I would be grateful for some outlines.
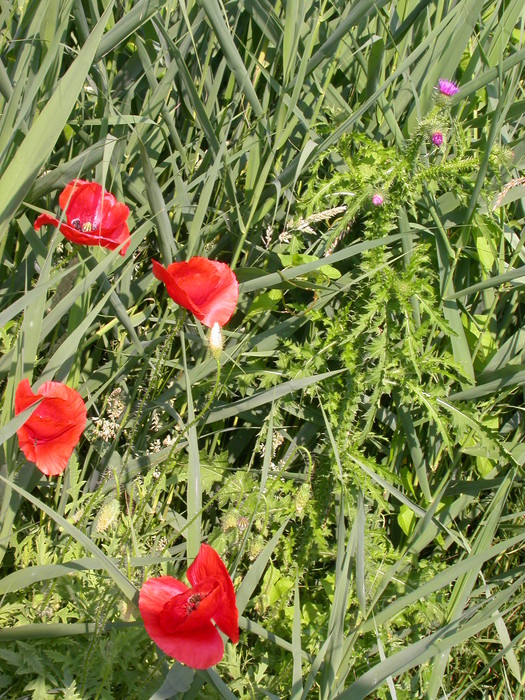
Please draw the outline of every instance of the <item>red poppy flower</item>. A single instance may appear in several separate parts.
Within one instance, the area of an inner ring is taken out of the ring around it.
[[[87,245],[97,245],[113,250],[117,248],[122,243],[126,242],[120,251],[120,255],[124,255],[129,245],[130,234],[126,220],[129,214],[129,208],[124,204],[118,202],[112,194],[104,190],[100,184],[77,179],[69,183],[59,196],[59,205],[66,215],[66,221],[61,222],[56,218],[46,213],[39,215],[34,224],[34,228],[38,231],[42,225],[55,225],[67,239],[75,243]]]
[[[45,382],[38,390],[36,394],[32,392],[28,379],[24,379],[19,384],[15,393],[15,416],[42,398],[44,398],[28,419],[17,431],[20,447],[28,460],[35,463],[38,469],[48,476],[54,476],[62,473],[66,467],[74,448],[77,444],[86,424],[86,408],[83,400],[77,391],[59,382]]]
[[[224,651],[223,641],[212,621],[236,644],[239,638],[238,613],[233,583],[223,562],[211,546],[202,544],[197,557],[187,571],[187,577],[191,584],[191,588],[171,576],[163,576],[146,580],[140,592],[139,607],[147,633],[165,653],[192,668],[203,669],[216,664],[222,659]]]
[[[175,262],[164,268],[157,260],[152,260],[154,275],[166,285],[168,293],[175,302],[193,313],[199,321],[210,328],[217,322],[221,327],[229,321],[235,310],[239,294],[239,286],[235,274],[227,264],[198,257],[193,257],[187,262]]]

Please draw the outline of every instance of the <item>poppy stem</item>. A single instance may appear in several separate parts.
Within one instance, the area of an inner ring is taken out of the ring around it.
[[[170,452],[167,459],[168,464],[170,462],[181,438],[192,428],[197,425],[202,418],[206,415],[215,399],[220,383],[221,369],[220,358],[215,358],[216,360],[217,370],[215,382],[213,389],[204,407],[194,418],[191,422],[180,431],[175,441],[172,445]]]

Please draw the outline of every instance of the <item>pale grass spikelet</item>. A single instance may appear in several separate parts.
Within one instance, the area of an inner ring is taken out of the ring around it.
[[[152,452],[160,452],[162,448],[162,445],[160,439],[154,439],[149,445],[149,450]]]
[[[151,428],[152,432],[158,432],[161,427],[161,420],[159,415],[157,411],[154,411],[153,414],[151,424]]]
[[[270,247],[272,241],[273,231],[273,230],[271,225],[268,225],[266,229],[265,233],[263,237],[263,246],[267,251]]]
[[[109,442],[113,441],[117,434],[119,427],[119,420],[121,415],[125,408],[125,406],[120,397],[122,390],[120,387],[116,387],[109,396],[106,409],[107,417],[98,417],[93,419],[94,432],[96,437],[101,438],[104,442]]]
[[[155,546],[155,551],[156,551],[160,554],[167,550],[168,544],[168,542],[167,537],[163,535],[163,536],[160,537]]]
[[[101,438],[104,441],[110,443],[116,436],[118,425],[113,420],[102,418],[93,418],[94,431],[95,437]]]
[[[108,415],[111,420],[115,421],[119,418],[125,407],[125,406],[120,397],[122,391],[121,387],[116,387],[111,393],[108,399],[108,404],[107,411]]]
[[[174,436],[167,434],[162,441],[162,445],[165,447],[171,447],[176,441],[175,437],[172,437]]]
[[[272,436],[272,452],[274,456],[278,449],[283,443],[284,441],[284,437],[280,432],[276,431],[275,431]]]
[[[72,525],[73,524],[77,524],[80,520],[84,514],[84,508],[82,507],[75,512],[71,518]]]
[[[120,502],[115,498],[111,497],[105,501],[95,519],[93,523],[93,528],[98,534],[102,534],[115,525],[118,519],[120,512]]]
[[[334,207],[318,212],[313,213],[305,219],[302,217],[294,221],[288,222],[279,237],[279,242],[284,243],[289,243],[291,239],[290,232],[293,231],[297,231],[315,235],[317,231],[309,224],[330,220],[346,212],[348,208],[347,205],[339,205],[341,206]]]
[[[279,235],[278,239],[281,244],[287,244],[291,241],[292,235],[289,230],[285,229],[279,234]]]
[[[307,484],[302,484],[297,493],[295,499],[295,511],[298,516],[302,516],[309,501],[311,497],[311,492],[310,485],[306,483]]]
[[[511,190],[515,187],[525,184],[525,177],[521,177],[510,181],[505,185],[501,192],[499,192],[494,201],[492,208],[493,211],[501,206],[505,197],[508,193]]]

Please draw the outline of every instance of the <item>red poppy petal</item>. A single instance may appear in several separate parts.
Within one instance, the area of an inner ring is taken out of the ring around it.
[[[165,284],[169,295],[177,304],[190,311],[198,317],[199,309],[193,305],[192,301],[186,293],[186,292],[179,287],[174,278],[170,273],[169,270],[174,264],[170,265],[167,269],[154,259],[152,261],[154,276]]]
[[[61,474],[66,468],[73,451],[78,441],[76,439],[72,445],[59,442],[37,443],[36,447],[33,443],[23,443],[19,436],[19,441],[20,447],[28,460],[34,462],[37,468],[43,473],[48,476],[55,476]]]
[[[164,605],[161,615],[161,624],[164,630],[184,634],[189,633],[201,627],[203,623],[210,621],[222,604],[223,594],[219,581],[215,579],[208,579],[201,587],[189,589],[182,594],[174,597]]]
[[[238,296],[238,292],[233,291],[228,289],[219,296],[211,299],[200,307],[200,320],[202,324],[210,328],[217,322],[221,327],[228,323],[236,309]]]
[[[102,204],[102,210],[101,225],[103,229],[111,229],[119,227],[125,222],[129,215],[129,208],[124,204],[118,201],[109,193],[105,192]]]
[[[42,225],[52,225],[58,228],[59,224],[60,223],[58,219],[46,213],[43,213],[38,216],[34,223],[34,227],[35,231],[38,231]]]
[[[29,381],[26,379],[20,382],[15,393],[15,415],[29,406],[43,396],[43,400],[17,432],[20,447],[27,459],[35,463],[42,472],[48,475],[57,475],[65,469],[73,451],[85,427],[87,415],[85,404],[80,395],[73,389],[59,382],[45,382],[35,395],[30,388]]]
[[[59,197],[59,205],[62,210],[65,210],[70,202],[75,191],[76,191],[83,186],[89,184],[89,182],[81,179],[76,179],[67,184],[61,193]]]
[[[59,382],[52,381],[43,383],[39,388],[37,392],[37,396],[43,396],[50,400],[44,400],[36,410],[35,414],[40,415],[40,410],[45,411],[47,415],[54,417],[59,424],[61,420],[68,423],[77,430],[80,436],[85,427],[87,418],[87,412],[85,404],[82,398],[78,392],[70,387]]]
[[[170,626],[169,613],[172,602],[179,596],[187,602],[190,595],[196,594],[181,582],[169,576],[164,576],[157,578],[149,579],[144,583],[139,595],[139,607],[144,623],[146,631],[156,644],[168,655],[193,668],[207,668],[219,662],[222,658],[224,651],[224,646],[219,633],[212,623],[207,619],[199,618],[199,624],[195,627],[186,628],[184,623],[178,627]],[[200,611],[200,607],[187,617],[190,618]],[[206,597],[201,604],[205,603]]]
[[[235,643],[239,640],[238,617],[235,592],[231,578],[223,562],[215,550],[210,546],[203,543],[196,558],[189,568],[187,574],[188,579],[196,589],[208,578],[212,577],[220,581],[222,592],[222,600],[218,610],[213,615],[213,619],[222,631]]]
[[[189,567],[186,575],[191,584],[195,587],[208,578],[213,577],[223,581],[225,577],[229,579],[229,575],[226,568],[219,555],[209,544],[202,543],[195,559]]]
[[[42,225],[52,225],[58,228],[65,237],[74,243],[85,245],[96,245],[113,250],[124,244],[119,252],[124,256],[130,244],[130,235],[126,220],[129,215],[129,208],[124,204],[118,202],[112,194],[104,190],[99,183],[77,179],[70,182],[64,189],[59,197],[59,205],[66,213],[67,221],[62,221],[46,213],[40,215],[34,223],[35,230],[39,230]]]
[[[238,282],[235,274],[227,264],[200,257],[193,257],[187,264],[187,269],[184,275],[179,275],[176,270],[172,270],[177,276],[177,281],[180,286],[191,298],[193,303],[199,310],[199,319],[205,325],[211,328],[216,321],[221,326],[225,325],[230,319],[235,311],[239,295]],[[172,272],[170,264],[168,271]]]
[[[78,218],[81,222],[88,221],[92,222],[94,228],[99,226],[101,215],[101,202],[103,193],[103,189],[101,185],[95,182],[77,181],[72,181],[61,194],[59,198],[59,203],[61,207],[66,213],[68,223]]]
[[[34,224],[34,229],[38,231],[42,225],[51,225],[59,229],[62,234],[69,240],[75,243],[87,245],[93,245],[98,244],[99,238],[98,232],[84,232],[79,230],[63,221],[61,222],[56,218],[44,212],[43,214],[39,215]]]
[[[35,449],[35,462],[36,466],[41,472],[47,476],[57,476],[63,473],[67,466],[73,452],[74,446],[70,449],[63,445],[56,445],[49,443],[48,444],[38,445]]]
[[[221,299],[221,279],[211,268],[208,273],[197,272],[192,274],[184,275],[180,274],[180,268],[172,270],[172,264],[167,269],[172,275],[172,283],[179,289],[179,293],[185,295],[189,299],[190,309],[201,322],[206,315],[212,303],[218,304],[220,309]]]
[[[130,245],[130,233],[127,225],[125,222],[115,229],[103,231],[105,235],[100,237],[103,246],[114,251],[122,242],[124,244],[120,251],[120,255],[124,256]]]
[[[167,655],[192,668],[199,669],[206,669],[220,662],[224,653],[224,645],[219,633],[211,622],[205,622],[199,629],[193,630],[190,634],[178,635],[165,634],[156,638],[152,637],[155,642]]]
[[[216,323],[222,326],[229,321],[235,310],[238,299],[238,283],[234,272],[224,263],[213,261],[197,256],[186,262],[171,263],[166,270],[159,263],[153,261],[154,274],[165,283],[169,294],[175,302],[192,312],[204,325],[211,327]]]
[[[165,604],[174,597],[188,590],[188,588],[185,584],[170,576],[160,576],[162,577],[152,578],[145,581],[141,589],[139,599],[139,609],[148,633],[153,639],[155,634],[163,634],[164,632],[159,620],[159,616],[163,609]]]
[[[34,227],[37,232],[42,225],[52,225],[59,229],[62,234],[71,242],[83,245],[96,245],[113,250],[119,247],[119,245],[128,239],[128,242],[124,245],[120,251],[120,255],[124,256],[130,244],[130,236],[127,224],[124,224],[120,230],[112,233],[115,238],[108,238],[100,234],[99,230],[89,231],[80,231],[66,222],[62,222],[48,214],[43,213],[35,220]]]
[[[239,632],[238,619],[239,615],[234,591],[232,586],[232,591],[224,596],[222,603],[218,610],[213,616],[213,620],[217,625],[221,631],[229,637],[232,643],[236,644],[239,640]]]
[[[33,393],[28,379],[27,378],[20,381],[15,392],[15,416],[30,406],[38,400],[38,396]]]
[[[74,404],[77,409],[84,407],[84,402],[79,393],[75,390],[63,383],[55,381],[48,381],[41,384],[37,391],[37,396],[43,396],[53,398],[59,398]]]

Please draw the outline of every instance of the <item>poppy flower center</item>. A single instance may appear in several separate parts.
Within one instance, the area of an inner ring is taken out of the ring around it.
[[[220,601],[220,584],[214,580],[209,580],[200,584],[198,591],[194,588],[175,596],[164,604],[159,620],[161,627],[170,633],[183,628],[191,628],[202,623],[203,620],[210,620],[215,612]]]
[[[81,222],[79,218],[76,218],[71,221],[71,226],[77,230],[86,233],[93,231],[97,228],[95,224],[91,221],[87,221]]]
[[[187,601],[186,608],[188,615],[193,611],[198,609],[200,603],[204,596],[199,593],[195,593],[190,596]]]

